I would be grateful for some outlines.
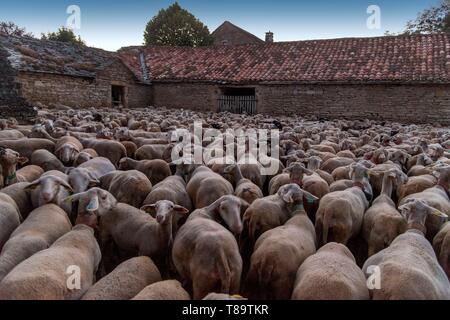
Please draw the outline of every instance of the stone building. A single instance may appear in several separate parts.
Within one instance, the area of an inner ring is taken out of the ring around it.
[[[211,33],[214,38],[214,45],[218,46],[223,45],[231,45],[254,44],[263,44],[264,41],[247,31],[235,25],[228,21],[226,21],[215,30]]]
[[[13,37],[0,36],[0,117],[11,116],[24,117],[36,111],[28,106],[40,105],[65,105],[73,107],[106,107],[122,105],[128,107],[160,106],[241,113],[264,113],[276,115],[313,115],[324,118],[362,118],[392,120],[404,122],[425,122],[450,124],[450,34],[436,34],[432,35],[420,35],[285,42],[264,42],[255,44],[227,45],[196,48],[178,47],[127,47],[116,53],[65,43]],[[268,41],[274,36],[268,33]]]
[[[284,42],[198,48],[141,47],[125,48],[119,52],[123,60],[138,76],[141,69],[138,57],[144,55],[147,68],[152,81],[153,105],[201,110],[261,113],[280,115],[299,114],[330,118],[361,118],[395,120],[406,122],[425,122],[450,124],[450,34],[445,34],[365,38],[352,38],[310,41]]]
[[[64,105],[72,107],[107,107],[121,105],[127,107],[141,107],[148,106],[151,101],[151,88],[148,80],[143,74],[138,79],[130,69],[126,67],[116,53],[106,51],[68,43],[41,40],[0,35],[0,73],[5,76],[0,79],[0,105],[25,105],[34,106],[40,103],[44,105]]]

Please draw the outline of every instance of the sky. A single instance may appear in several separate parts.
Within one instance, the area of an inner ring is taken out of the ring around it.
[[[415,18],[419,12],[440,2],[439,0],[316,0],[309,1],[295,0],[178,0],[179,4],[193,14],[209,27],[211,32],[227,20],[264,39],[267,31],[274,31],[275,41],[287,41],[349,37],[360,37],[383,36],[386,31],[399,32],[403,30],[407,21]],[[66,25],[68,17],[67,8],[72,5],[77,5],[80,9],[80,29],[75,31],[88,45],[113,51],[125,46],[143,44],[143,33],[147,23],[159,10],[172,4],[174,0],[53,0],[18,0],[12,1],[2,0],[0,6],[0,21],[12,21],[39,37],[42,32],[56,31],[60,26]],[[380,28],[372,29],[367,26],[367,20],[373,17],[373,10],[369,14],[367,10],[372,4],[380,8]]]

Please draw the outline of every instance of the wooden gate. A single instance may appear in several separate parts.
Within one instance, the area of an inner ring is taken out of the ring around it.
[[[237,96],[223,95],[218,98],[219,104],[219,112],[229,112],[234,113],[241,114],[245,113],[251,115],[256,113],[256,103],[257,101],[255,96]]]

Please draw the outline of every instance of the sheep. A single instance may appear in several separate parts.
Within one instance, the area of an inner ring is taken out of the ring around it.
[[[28,162],[28,158],[20,156],[20,154],[13,150],[0,147],[0,162],[3,185],[1,186],[8,186],[15,183],[20,181],[18,180],[16,168],[18,164],[22,165]]]
[[[321,169],[331,174],[336,168],[341,167],[347,166],[353,164],[355,161],[352,159],[344,157],[339,157],[335,156],[335,157],[329,159],[323,162]]]
[[[224,174],[231,174],[235,183],[235,188],[234,195],[244,200],[250,204],[254,202],[257,199],[263,198],[263,194],[260,188],[254,183],[251,180],[244,178],[239,165],[231,165],[224,168]]]
[[[239,295],[235,295],[231,296],[232,295],[226,294],[211,293],[207,295],[203,300],[210,300],[214,301],[215,300],[221,301],[236,300],[234,301],[243,300],[249,300]]]
[[[327,194],[321,200],[316,215],[315,225],[318,242],[323,245],[329,242],[337,242],[345,245],[351,239],[359,235],[362,225],[364,213],[369,205],[369,201],[372,197],[372,190],[368,180],[368,169],[364,166],[358,163],[353,165],[351,175],[353,179],[353,187],[343,191],[338,191]]]
[[[53,170],[57,170],[61,172],[65,172],[66,169],[62,162],[53,154],[47,150],[43,149],[39,149],[39,150],[34,151],[31,156],[31,161],[29,162],[33,165],[36,165],[42,168],[45,172]]]
[[[255,200],[248,208],[243,215],[243,231],[239,239],[239,246],[245,262],[244,269],[246,271],[247,264],[246,257],[249,258],[253,251],[254,245],[261,235],[270,230],[285,224],[291,217],[297,204],[315,201],[316,197],[311,196],[308,192],[304,192],[297,184],[289,184],[281,187],[277,194],[260,199]]]
[[[113,165],[117,168],[119,166],[119,162],[122,158],[127,157],[126,149],[120,142],[102,139],[87,139],[81,138],[77,140],[79,140],[84,148],[94,149],[100,157],[103,157],[109,159]]]
[[[269,195],[273,195],[277,193],[279,189],[283,186],[291,183],[295,183],[302,187],[303,185],[304,174],[311,175],[315,172],[305,168],[303,164],[299,162],[295,162],[290,164],[285,170],[284,168],[284,173],[277,175],[270,180],[269,185]]]
[[[186,183],[183,178],[181,171],[178,166],[175,175],[168,177],[159,183],[154,186],[152,190],[147,196],[142,205],[157,203],[155,202],[162,200],[167,200],[171,201],[175,204],[182,206],[189,210],[191,212],[193,208],[192,202],[186,190]]]
[[[450,283],[444,271],[438,262],[432,246],[425,238],[426,230],[425,223],[428,215],[435,215],[441,218],[447,218],[447,216],[435,208],[430,206],[425,200],[414,199],[399,207],[400,212],[407,220],[408,230],[396,238],[389,247],[370,257],[363,266],[364,273],[369,275],[369,268],[373,266],[377,267],[381,276],[379,289],[374,287],[371,291],[372,300],[436,300],[450,300]]]
[[[74,137],[69,136],[65,136],[59,139],[58,139],[55,145],[55,149],[54,153],[57,157],[57,158],[61,160],[63,164],[69,164],[73,163],[77,156],[82,150],[83,146],[80,141],[79,141]]]
[[[433,247],[439,262],[442,267],[446,273],[450,281],[450,222],[446,222],[438,233],[433,240]]]
[[[425,190],[419,193],[412,194],[402,199],[399,203],[400,206],[408,202],[412,199],[420,199],[425,200],[433,207],[444,213],[450,212],[450,199],[447,191],[450,189],[450,166],[445,166],[443,167],[439,167],[435,169],[439,177],[437,185],[431,188]],[[426,236],[429,241],[432,241],[443,225],[443,220],[433,215],[428,215],[426,222],[426,227],[427,229]]]
[[[221,176],[205,166],[200,166],[193,171],[188,183],[187,184],[186,189],[193,202],[194,208],[203,208],[208,206],[215,202],[216,200],[225,195],[230,195],[234,193],[234,189],[230,182],[229,182]]]
[[[242,231],[241,206],[248,206],[242,199],[228,195],[222,197],[206,208],[194,211],[178,232],[173,244],[172,257],[174,265],[178,273],[190,288],[192,287],[194,300],[202,299],[208,294],[212,292],[235,294],[239,292],[242,267],[242,260],[236,239],[226,227],[230,228],[233,233],[238,234]],[[217,222],[222,220],[225,226]]]
[[[176,280],[168,280],[154,283],[150,285],[145,288],[135,296],[132,300],[190,300],[190,294],[182,288],[181,283]]]
[[[418,176],[432,173],[432,169],[425,167],[427,165],[431,165],[433,162],[425,153],[418,155],[416,164],[410,168],[407,174],[410,177],[414,176]]]
[[[316,254],[312,255],[306,259],[297,271],[296,278],[292,295],[292,300],[370,300],[369,291],[366,284],[366,279],[364,274],[356,264],[355,259],[349,249],[342,244],[330,242],[318,250]]]
[[[147,160],[137,161],[130,158],[122,158],[119,163],[119,170],[137,170],[145,174],[150,181],[151,181],[152,185],[155,185],[162,181],[166,178],[171,175],[171,171],[169,166],[166,161],[160,160]]]
[[[12,198],[17,206],[19,210],[20,214],[23,219],[26,219],[29,214],[34,208],[31,201],[30,191],[26,188],[30,184],[26,182],[20,182],[7,187],[0,190],[0,192],[5,194]]]
[[[83,295],[82,300],[128,300],[134,297],[149,285],[157,282],[162,281],[161,275],[157,267],[149,257],[142,256],[133,258],[122,263],[109,274],[95,284]]]
[[[145,174],[136,170],[130,170],[128,171],[114,171],[105,175],[100,178],[100,186],[101,188],[109,191],[117,200],[119,202],[125,203],[137,208],[140,208],[147,196],[152,191],[152,184]]]
[[[35,254],[23,261],[18,265],[4,278],[0,284],[0,300],[79,300],[94,282],[94,276],[101,258],[101,254],[100,249],[94,236],[94,231],[90,227],[83,225],[76,225],[72,230],[61,237],[53,243],[50,247]],[[78,275],[79,282],[71,279],[71,275]],[[77,286],[77,290],[70,290],[72,285]]]
[[[34,254],[49,247],[59,238],[70,231],[72,227],[67,215],[61,208],[53,204],[49,204],[38,208],[31,212],[25,220],[11,235],[9,239],[5,244],[0,254],[0,282],[14,267]]]
[[[333,176],[329,173],[320,169],[321,163],[322,165],[322,161],[321,157],[313,156],[305,159],[304,160],[307,164],[307,169],[308,169],[314,172],[320,176],[328,185],[331,185],[335,180]]]
[[[40,167],[35,165],[28,165],[16,171],[17,182],[31,182],[37,179],[43,175],[44,174],[44,170]]]
[[[112,243],[116,245],[122,255],[133,254],[149,256],[153,259],[162,259],[167,257],[170,247],[173,241],[172,232],[172,217],[175,213],[180,214],[187,214],[188,210],[169,201],[165,200],[157,202],[156,204],[146,205],[140,210],[124,203],[118,203],[114,196],[104,190],[97,188],[93,188],[86,192],[68,198],[73,202],[78,204],[78,216],[82,221],[84,216],[95,216],[99,218],[99,223],[98,227],[100,242],[103,248]],[[105,266],[107,272],[111,268],[110,261],[105,261]]]
[[[423,192],[424,191],[435,186],[437,183],[437,178],[429,174],[424,175],[409,177],[406,183],[397,187],[397,197],[400,202],[409,195]]]
[[[362,234],[368,245],[368,255],[369,257],[390,245],[395,238],[406,231],[406,221],[396,209],[396,204],[391,200],[391,195],[395,187],[407,181],[407,177],[403,172],[398,169],[392,169],[384,173],[382,190],[380,196],[374,200],[371,207],[365,213],[363,221]]]
[[[301,201],[294,207],[293,217],[287,221],[284,225],[273,229],[266,232],[261,235],[255,245],[254,252],[251,257],[251,262],[245,285],[246,290],[245,295],[252,299],[269,299],[286,300],[290,298],[292,293],[296,272],[305,259],[316,252],[316,236],[314,226],[308,217]],[[305,195],[310,199],[316,198],[311,194]]]
[[[97,187],[100,183],[99,179],[104,175],[108,173],[116,170],[114,166],[109,159],[101,157],[97,157],[84,163],[80,165],[76,168],[72,168],[66,172],[69,177],[69,182],[73,189],[75,193],[79,193],[83,192],[87,190],[91,187]]]
[[[77,167],[86,162],[93,159],[93,158],[100,157],[94,149],[84,149],[78,153],[75,158],[73,162],[73,166],[76,167]]]
[[[68,197],[73,190],[68,181],[68,176],[60,172],[55,170],[56,171],[49,171],[43,174],[40,178],[33,182],[29,184],[25,189],[30,191],[30,196],[32,204],[36,208],[42,206],[46,204],[53,203],[61,207],[69,214],[71,213],[71,208],[66,205],[63,201],[66,197]]]
[[[4,193],[0,193],[0,251],[13,232],[20,224],[22,220],[22,216],[21,216],[19,208],[15,202],[11,197]]]

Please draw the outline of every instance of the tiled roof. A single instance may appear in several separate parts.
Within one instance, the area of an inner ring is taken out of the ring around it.
[[[227,40],[228,45],[239,44],[261,44],[266,42],[249,32],[235,25],[228,21],[226,21],[221,25],[214,31],[210,34],[215,38],[215,45],[223,45],[222,40]]]
[[[269,43],[265,44],[193,48],[181,47],[133,47],[121,49],[120,54],[125,64],[139,76],[143,73],[139,57],[140,52],[145,53],[145,61],[152,81],[199,81],[237,83],[276,82],[303,82],[307,83],[324,82],[354,83],[365,82],[397,82],[450,83],[450,33],[429,35],[393,36],[369,38],[351,38],[324,40]]]
[[[50,41],[2,35],[0,33],[0,46],[4,48],[9,54],[8,60],[13,68],[20,71],[36,72],[58,74],[86,77],[94,78],[97,72],[117,61],[119,61],[116,53],[106,51],[70,43]]]

